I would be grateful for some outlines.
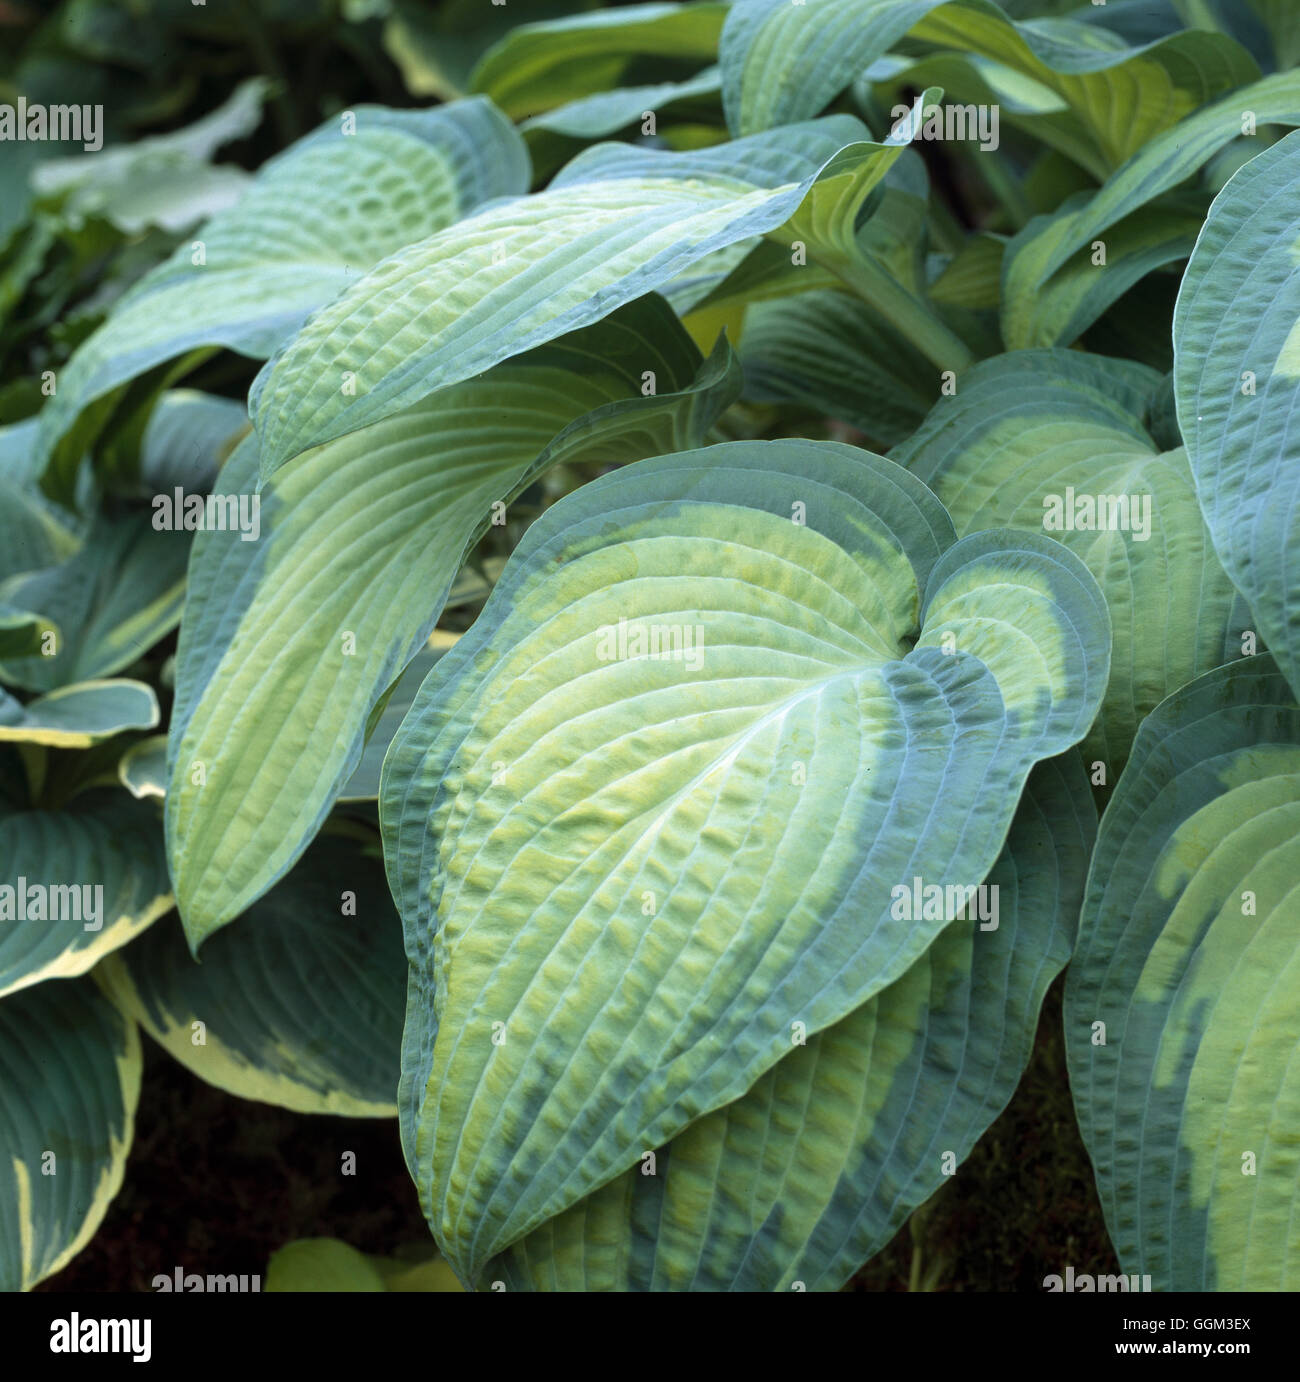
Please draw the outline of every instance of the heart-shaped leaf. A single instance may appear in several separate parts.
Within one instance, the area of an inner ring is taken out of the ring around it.
[[[1029,768],[1080,739],[1095,715],[1109,666],[1109,623],[1097,584],[1063,546],[1039,535],[981,533],[955,544],[949,516],[922,483],[890,462],[836,443],[731,443],[636,464],[586,486],[551,509],[525,535],[481,616],[424,685],[386,759],[380,806],[391,885],[403,916],[412,971],[400,1101],[406,1150],[435,1238],[466,1282],[515,1239],[576,1202],[702,1115],[740,1096],[789,1049],[792,1021],[811,1034],[838,1021],[902,975],[927,950],[943,923],[891,914],[891,888],[913,878],[975,886],[996,861]]]

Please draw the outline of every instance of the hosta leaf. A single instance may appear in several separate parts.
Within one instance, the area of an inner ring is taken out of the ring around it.
[[[19,480],[12,480],[0,469],[0,583],[17,574],[56,565],[72,556],[79,546],[79,539],[66,525],[63,517],[40,495]]]
[[[1102,250],[1084,247],[1031,294],[1009,289],[1002,300],[1001,332],[1008,350],[1071,344],[1144,275],[1190,255],[1205,216],[1199,198],[1186,197],[1140,208],[1107,232]],[[1031,221],[1009,247],[1007,264],[1013,262],[1019,244],[1031,242],[1053,217],[1040,217]],[[1072,204],[1086,203],[1086,193]]]
[[[118,773],[120,782],[137,798],[155,797],[161,799],[166,793],[166,735],[154,735],[136,742],[119,760]]]
[[[360,760],[368,721],[380,699],[428,638],[468,549],[530,477],[557,460],[595,460],[607,465],[699,443],[740,385],[725,345],[704,364],[664,302],[648,298],[585,330],[432,396],[402,413],[304,456],[272,477],[260,495],[261,539],[244,543],[235,532],[199,532],[179,647],[166,824],[179,908],[193,945],[241,912],[297,859]],[[218,485],[221,493],[252,493],[259,469],[255,436],[226,463]]]
[[[733,443],[636,464],[583,487],[548,511],[525,535],[481,616],[424,685],[386,760],[380,804],[390,881],[406,926],[411,981],[400,1096],[405,1149],[436,1239],[464,1281],[518,1237],[575,1203],[701,1115],[743,1094],[789,1047],[792,1021],[815,1033],[846,1015],[907,971],[942,927],[891,917],[890,887],[914,876],[975,884],[993,866],[1030,767],[1079,739],[1094,716],[1108,666],[1109,627],[1100,593],[1079,560],[1043,536],[980,534],[954,545],[949,517],[926,488],[892,463],[836,443]],[[641,657],[650,634],[675,641],[676,655]]]
[[[102,217],[129,235],[138,234],[154,225],[179,234],[204,217],[229,208],[245,191],[249,176],[236,165],[211,165],[216,149],[250,135],[261,122],[263,103],[270,83],[262,77],[244,81],[223,105],[183,130],[37,164],[32,172],[32,184],[39,196],[59,198],[61,214],[70,218]]]
[[[1184,31],[1134,49],[1103,29],[1071,21],[1015,23],[992,0],[809,0],[798,6],[783,0],[735,0],[719,44],[728,122],[735,133],[744,134],[814,116],[903,35],[937,47],[987,56],[1033,79],[1065,99],[1104,165],[1118,163],[1166,127],[1215,96],[1258,77],[1258,67],[1241,46],[1222,35]]]
[[[1300,428],[1293,419],[1300,393],[1300,134],[1295,132],[1239,170],[1215,201],[1182,283],[1174,319],[1175,381],[1179,424],[1186,441],[1199,500],[1221,561],[1250,604],[1260,632],[1295,693],[1300,696],[1300,579],[1295,560],[1300,541]]]
[[[1253,10],[1268,31],[1273,45],[1273,58],[1278,69],[1289,69],[1300,63],[1300,13],[1286,0],[1247,0],[1248,7]]]
[[[0,479],[20,487],[32,487],[37,477],[36,468],[33,461],[38,418],[32,417],[15,423],[0,427]]]
[[[605,317],[612,309],[669,282],[717,250],[777,228],[800,211],[830,243],[847,235],[865,198],[903,149],[906,133],[890,144],[870,144],[860,121],[839,115],[713,149],[672,153],[611,144],[588,149],[563,170],[547,191],[491,208],[392,256],[321,312],[258,374],[249,405],[261,438],[264,477],[294,456],[384,417],[525,350]]]
[[[1040,222],[1017,237],[1008,253],[1004,277],[1004,297],[1009,315],[1032,311],[1032,303],[1051,277],[1108,231],[1147,203],[1193,176],[1218,151],[1242,136],[1249,119],[1253,127],[1271,124],[1300,125],[1300,70],[1272,75],[1241,89],[1157,135],[1116,170],[1090,200]]]
[[[916,429],[939,393],[939,377],[924,358],[884,317],[843,291],[820,290],[751,305],[746,312],[741,355],[748,398],[814,408],[862,430],[870,439],[887,446],[900,442]]]
[[[1300,1220],[1296,1213],[1300,1098],[1294,1066],[1300,1026],[1294,995],[1300,978],[1300,708],[1271,658],[1255,656],[1207,673],[1165,701],[1143,725],[1128,767],[1103,817],[1066,991],[1065,1014],[1070,1083],[1112,1240],[1124,1272],[1149,1275],[1156,1290],[1294,1290],[1300,1283]]]
[[[1083,745],[1087,758],[1107,764],[1107,783],[1114,783],[1141,719],[1189,678],[1222,662],[1227,637],[1240,637],[1242,611],[1200,516],[1187,459],[1182,451],[1160,452],[1141,420],[1158,377],[1141,365],[1070,351],[1014,352],[983,363],[961,377],[956,396],[941,399],[916,435],[893,454],[931,487],[949,509],[959,534],[1004,527],[1049,533],[1084,560],[1106,594],[1113,628],[1110,681],[1099,719]]]
[[[150,413],[141,441],[138,470],[142,488],[151,494],[169,493],[178,486],[188,494],[206,493],[212,488],[218,469],[239,433],[248,427],[247,411],[241,402],[188,389],[174,389],[162,393]]]
[[[272,1254],[267,1267],[265,1290],[269,1292],[459,1292],[463,1289],[446,1263],[437,1256],[414,1261],[366,1255],[339,1239],[315,1238],[292,1241]]]
[[[471,73],[484,54],[518,23],[516,14],[506,5],[484,5],[481,0],[442,0],[436,7],[419,0],[381,0],[386,18],[382,38],[385,50],[399,68],[408,91],[414,96],[435,96],[444,101],[464,96],[468,88]],[[556,18],[596,6],[599,0],[528,0],[529,20]]]
[[[719,70],[712,66],[689,80],[633,87],[595,93],[523,121],[520,127],[525,136],[544,133],[584,140],[594,140],[612,135],[633,124],[640,125],[646,111],[659,115],[674,104],[720,93],[721,81]]]
[[[222,347],[259,360],[267,356],[311,314],[392,251],[456,221],[483,201],[526,190],[529,164],[521,139],[488,101],[473,100],[428,111],[397,111],[365,106],[355,109],[356,133],[346,134],[335,120],[269,162],[240,202],[201,228],[202,262],[189,241],[117,303],[108,321],[75,352],[41,414],[38,463],[56,467],[48,482],[59,494],[67,494],[69,471],[123,385],[152,368],[195,351]],[[97,411],[81,417],[98,400]]]
[[[1006,244],[1002,237],[986,233],[973,233],[944,265],[932,283],[932,291],[936,301],[974,311],[998,307],[1000,299],[1001,267]]]
[[[326,835],[291,874],[204,949],[202,964],[191,957],[182,928],[173,917],[154,927],[132,945],[108,958],[96,973],[120,1005],[175,1058],[207,1082],[232,1093],[303,1112],[369,1116],[393,1116],[398,1078],[405,985],[401,931],[378,857],[347,837]]]
[[[928,89],[914,103],[910,115],[893,125],[889,143],[883,146],[860,145],[846,150],[827,167],[787,226],[773,233],[773,238],[796,250],[802,245],[878,314],[888,320],[939,369],[958,369],[969,362],[971,350],[928,303],[923,270],[929,185],[924,163],[915,152],[892,146],[910,142],[921,123],[921,114],[941,93]]]
[[[769,238],[738,243],[719,255],[700,261],[695,270],[661,290],[681,314],[698,311],[705,317],[713,313],[742,317],[747,305],[753,302],[779,300],[806,292],[842,286],[836,276],[813,260],[803,264],[794,263],[789,249]]]
[[[83,748],[126,730],[147,730],[156,727],[160,720],[159,706],[152,687],[126,678],[86,682],[64,687],[24,704],[0,689],[0,742],[24,742],[59,748]]]
[[[62,635],[51,648],[26,658],[6,659],[0,669],[4,681],[30,690],[43,691],[103,677],[126,669],[142,657],[179,622],[184,595],[190,533],[154,529],[150,513],[137,511],[114,518],[97,517],[79,551],[59,565],[20,575],[0,584],[0,601],[14,608],[38,611],[56,624]]]
[[[57,625],[44,616],[0,603],[0,661],[26,659],[39,655],[42,648],[58,646],[62,637]]]
[[[758,259],[760,275],[771,275],[776,283],[758,283],[740,267],[708,297],[712,304],[735,294],[747,280],[750,295],[780,287],[783,292],[810,290],[814,286],[807,256],[847,285],[877,313],[896,323],[899,330],[941,368],[965,365],[971,352],[925,302],[923,259],[928,180],[922,160],[905,146],[915,135],[923,109],[941,93],[927,89],[892,129],[886,143],[876,144],[858,139],[855,121],[842,116],[700,150],[670,154],[618,144],[601,145],[576,157],[551,186],[665,172],[681,177],[743,176],[759,185],[768,185],[774,176],[792,176],[787,161],[794,148],[813,156],[812,132],[816,131],[822,144],[833,130],[841,141],[851,140],[823,165],[796,212],[770,235],[786,252]]]
[[[412,1263],[398,1258],[370,1258],[383,1277],[387,1291],[405,1293],[460,1292],[464,1290],[451,1267],[440,1256],[436,1255]]]
[[[386,1290],[383,1278],[369,1257],[339,1239],[314,1238],[290,1242],[272,1254],[267,1267],[265,1290],[269,1292],[363,1292],[381,1293]]]
[[[544,179],[573,152],[575,142],[587,142],[610,137],[630,128],[637,136],[671,140],[684,124],[690,130],[692,119],[713,126],[720,124],[721,75],[715,65],[684,81],[622,88],[584,96],[522,122],[520,129],[528,143],[536,179]],[[654,116],[654,124],[647,126],[646,114]]]
[[[0,1003],[0,1067],[7,1073],[0,1087],[0,1291],[25,1290],[61,1270],[91,1239],[122,1181],[140,1087],[142,1061],[138,1031],[87,979],[37,985]]]
[[[1300,60],[1300,14],[1289,0],[1170,0],[1173,6],[1188,27],[1215,28],[1235,36],[1263,61],[1279,69],[1293,68]]]
[[[486,1268],[485,1279],[502,1278],[509,1289],[580,1290],[716,1290],[835,1289],[890,1239],[909,1213],[944,1183],[944,1152],[963,1158],[1007,1102],[1028,1059],[1045,990],[1069,958],[1096,822],[1087,779],[1074,751],[1031,772],[1006,844],[985,883],[997,891],[997,921],[959,920],[946,927],[906,973],[874,998],[781,1059],[741,1098],[695,1121],[659,1153],[652,1177],[638,1165],[522,1239]]]
[[[150,804],[129,800],[112,790],[87,792],[57,810],[35,810],[0,816],[0,996],[48,979],[69,977],[85,973],[102,957],[136,936],[172,906],[157,812]]]
[[[873,63],[853,84],[853,95],[865,109],[878,111],[879,120],[911,89],[939,86],[945,94],[945,104],[973,105],[998,112],[997,145],[1005,141],[1004,128],[1024,129],[1035,141],[1064,154],[1077,177],[1086,168],[1104,176],[1093,135],[1059,94],[1015,69],[982,55],[965,53],[930,53],[908,60],[892,54]],[[967,145],[955,141],[954,155],[967,161],[978,178],[996,178],[1004,189],[1015,184],[997,160],[990,157],[996,132],[986,123],[984,140],[978,140],[980,112],[977,108],[966,128]]]
[[[422,683],[447,648],[454,645],[455,636],[449,636],[438,646],[425,645],[409,663],[388,694],[373,728],[369,731],[361,759],[339,793],[339,801],[375,801],[378,796],[383,759]],[[433,638],[437,638],[442,631],[435,630]]]
[[[621,75],[631,60],[656,56],[682,61],[714,59],[727,5],[699,0],[694,3],[648,3],[514,26],[482,59],[471,76],[471,89],[489,97],[512,118],[531,115],[588,94],[619,85]]]

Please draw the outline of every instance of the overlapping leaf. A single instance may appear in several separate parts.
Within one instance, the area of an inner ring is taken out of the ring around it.
[[[854,255],[854,232],[862,204],[910,139],[912,124],[884,145],[869,142],[860,121],[838,115],[709,150],[674,153],[603,144],[580,154],[544,192],[485,210],[390,257],[320,313],[263,369],[253,387],[249,407],[262,440],[262,474],[267,477],[295,455],[368,425],[514,355],[598,320],[615,308],[669,282],[717,250],[791,223],[787,235],[815,239],[846,261]]]
[[[1300,695],[1300,472],[1300,428],[1295,419],[1300,390],[1300,132],[1293,133],[1239,170],[1215,201],[1182,283],[1174,320],[1177,412],[1202,508],[1220,560],[1249,602],[1260,631],[1296,695]]]
[[[339,794],[339,801],[375,801],[378,796],[383,759],[421,685],[444,652],[457,641],[455,635],[440,636],[444,632],[436,629],[431,638],[407,666],[384,700],[379,714],[368,734],[360,760]]]
[[[82,975],[106,954],[132,940],[172,906],[157,812],[151,804],[130,800],[113,791],[91,791],[56,810],[32,810],[0,816],[0,997],[44,980]]]
[[[112,518],[96,517],[80,550],[60,564],[10,578],[0,585],[0,604],[40,613],[57,626],[60,635],[31,656],[4,659],[0,672],[5,681],[28,690],[44,691],[105,677],[130,667],[176,626],[182,612],[190,534],[155,528],[150,513],[137,511]]]
[[[155,797],[160,799],[165,796],[166,782],[166,735],[153,735],[139,741],[124,753],[118,763],[119,781],[137,798]]]
[[[1173,8],[1189,27],[1216,28],[1235,36],[1264,62],[1279,69],[1293,68],[1300,60],[1300,14],[1289,0],[1171,0]]]
[[[938,395],[940,380],[921,354],[879,314],[843,291],[820,290],[752,304],[746,312],[741,352],[748,398],[814,408],[861,429],[871,439],[887,446],[902,441],[918,427]]]
[[[188,389],[174,389],[160,394],[143,431],[136,467],[141,488],[152,496],[172,493],[177,487],[187,494],[205,494],[211,489],[218,470],[239,434],[248,427],[247,411],[241,402]]]
[[[386,255],[453,222],[484,201],[526,190],[529,162],[520,137],[487,100],[472,100],[433,110],[404,112],[366,106],[345,114],[355,118],[355,133],[335,120],[268,163],[242,201],[201,228],[199,242],[185,244],[122,299],[106,323],[80,347],[59,379],[58,391],[41,413],[39,465],[53,464],[52,489],[66,496],[71,470],[127,382],[163,363],[220,346],[254,358],[265,358],[308,317]]]
[[[1259,77],[1258,67],[1241,46],[1224,36],[1183,30],[1146,45],[1131,48],[1103,29],[1073,21],[1015,23],[992,0],[809,0],[797,6],[786,0],[735,0],[719,46],[728,122],[735,133],[745,134],[815,115],[904,34],[935,47],[985,55],[1030,77],[1065,100],[1103,167],[1120,163],[1157,133],[1219,94]]]
[[[697,0],[692,3],[648,3],[516,25],[484,56],[471,75],[472,90],[487,95],[512,118],[528,116],[617,85],[630,60],[656,56],[682,61],[710,61],[715,55],[728,5]]]
[[[694,131],[693,120],[712,126],[720,124],[721,75],[715,65],[686,80],[620,88],[582,97],[521,122],[520,129],[528,144],[536,178],[546,178],[573,153],[575,144],[607,138],[631,127],[643,138],[673,140],[685,125],[688,143]],[[653,124],[646,121],[646,115],[654,116]]]
[[[955,397],[940,399],[924,425],[893,455],[927,483],[947,506],[960,534],[1004,526],[1049,533],[1081,557],[1106,593],[1113,629],[1110,682],[1099,718],[1084,746],[1089,759],[1107,764],[1107,783],[1114,783],[1141,719],[1161,700],[1195,675],[1221,663],[1229,639],[1239,640],[1250,622],[1213,548],[1201,516],[1184,451],[1161,452],[1143,422],[1158,375],[1138,364],[1068,351],[1025,351],[988,360],[961,377]]]
[[[109,679],[71,684],[24,703],[0,689],[0,742],[28,743],[57,748],[83,748],[127,730],[149,730],[160,723],[160,713],[155,691],[147,684],[128,679]]]
[[[0,1085],[0,1291],[25,1290],[61,1270],[92,1237],[122,1181],[140,1087],[141,1051],[136,1025],[122,1016],[89,979],[43,983],[0,1001],[0,1066],[6,1073]]]
[[[464,96],[469,89],[470,75],[481,58],[517,24],[517,15],[507,6],[485,6],[478,0],[445,0],[434,8],[421,0],[384,0],[383,46],[399,69],[410,95],[451,100]],[[528,11],[530,22],[562,17],[579,10],[596,8],[600,0],[530,0]]]
[[[891,887],[919,875],[939,883],[976,885],[996,861],[1029,768],[1077,741],[1095,716],[1109,664],[1109,626],[1099,589],[1077,558],[1042,535],[981,533],[954,544],[950,518],[926,488],[891,462],[828,442],[733,443],[629,466],[570,495],[530,528],[474,628],[446,655],[419,695],[387,758],[380,802],[390,882],[404,919],[411,976],[400,1101],[404,1143],[435,1238],[464,1280],[475,1281],[492,1255],[577,1202],[702,1115],[738,1097],[789,1050],[793,1022],[811,1035],[843,1018],[904,974],[943,927],[891,915]]]
[[[1112,1239],[1124,1271],[1149,1276],[1156,1290],[1294,1290],[1300,1282],[1300,1218],[1297,1214],[1297,1146],[1300,1142],[1300,1095],[1294,1067],[1300,1028],[1295,999],[1300,960],[1300,708],[1271,658],[1254,657],[1208,672],[1164,702],[1142,726],[1127,769],[1103,817],[1066,990],[1065,1015],[1071,1086]]]
[[[648,298],[586,329],[437,394],[407,410],[309,454],[273,476],[260,494],[261,539],[245,543],[237,533],[204,531],[197,538],[178,656],[176,696],[171,723],[167,831],[178,904],[193,945],[240,913],[296,861],[360,760],[372,711],[428,637],[467,550],[529,478],[556,460],[596,460],[609,464],[699,443],[739,385],[726,347],[704,364],[664,302]],[[249,438],[222,469],[219,492],[253,494],[258,472],[257,438]]]
[[[0,583],[17,574],[55,565],[72,556],[80,542],[79,535],[70,528],[66,516],[40,494],[30,482],[28,463],[30,444],[34,439],[34,424],[24,424],[0,430]]]
[[[1155,199],[1189,179],[1216,153],[1247,132],[1269,124],[1300,125],[1300,70],[1269,76],[1180,121],[1136,150],[1091,198],[1030,224],[1013,240],[1004,263],[1003,300],[1008,344],[1031,344],[1032,334],[1020,323],[1034,318],[1037,302],[1052,276],[1072,263],[1072,275],[1086,274],[1094,244],[1115,226],[1121,253],[1128,242],[1143,243],[1151,228],[1146,221],[1126,219]],[[1094,291],[1105,291],[1099,281]]]
[[[299,867],[205,948],[201,964],[192,958],[178,920],[169,918],[105,961],[97,973],[120,1006],[175,1057],[205,1081],[234,1094],[309,1113],[388,1117],[395,1113],[405,984],[401,931],[376,853],[348,836],[323,835]]]
[[[1097,821],[1078,754],[1072,751],[1031,772],[1004,850],[986,879],[985,910],[998,916],[953,921],[903,976],[874,998],[781,1059],[744,1096],[694,1122],[658,1153],[652,1170],[645,1161],[525,1237],[488,1266],[484,1279],[502,1279],[510,1290],[718,1290],[835,1289],[890,1239],[908,1214],[943,1184],[945,1151],[961,1161],[1010,1096],[1031,1051],[1043,993],[1069,958]]]
[[[1096,249],[1087,245],[1033,291],[1010,291],[1001,312],[1001,332],[1008,350],[1070,345],[1144,275],[1190,255],[1204,218],[1202,202],[1196,196],[1184,196],[1140,208],[1111,228]],[[1009,256],[1014,256],[1057,218],[1069,216],[1088,199],[1086,193],[1049,217],[1034,218],[1011,246]]]

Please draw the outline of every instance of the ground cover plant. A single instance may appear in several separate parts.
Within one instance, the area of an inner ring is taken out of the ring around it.
[[[129,1170],[147,1043],[223,1094],[341,1128],[367,1119],[403,1157],[411,1201],[363,1243],[325,1211],[242,1270],[278,1290],[688,1290],[987,1289],[1009,1284],[934,1218],[1005,1153],[1003,1110],[1082,1146],[1104,1233],[1031,1249],[1016,1194],[983,1203],[1040,1290],[1300,1288],[1300,573],[1300,29],[1284,3],[833,0],[550,5],[70,0],[49,13],[0,7],[0,500],[0,1285],[29,1290],[95,1250]],[[178,1291],[215,1268],[161,1254],[128,1283]],[[356,1176],[357,1152],[341,1134],[319,1176]],[[392,1183],[375,1177],[371,1211],[393,1211]],[[1064,1174],[1044,1195],[1080,1205]]]

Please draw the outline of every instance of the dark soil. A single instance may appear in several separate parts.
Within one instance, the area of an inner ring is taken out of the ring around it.
[[[288,1241],[304,1237],[340,1237],[363,1251],[389,1255],[404,1242],[427,1241],[427,1233],[401,1151],[396,1120],[303,1115],[234,1097],[201,1082],[145,1037],[145,1068],[135,1136],[124,1183],[93,1240],[65,1270],[36,1289],[91,1291],[150,1291],[155,1274],[172,1275],[177,1266],[194,1273],[264,1275],[270,1254]],[[355,1175],[342,1174],[344,1153],[355,1153]]]

